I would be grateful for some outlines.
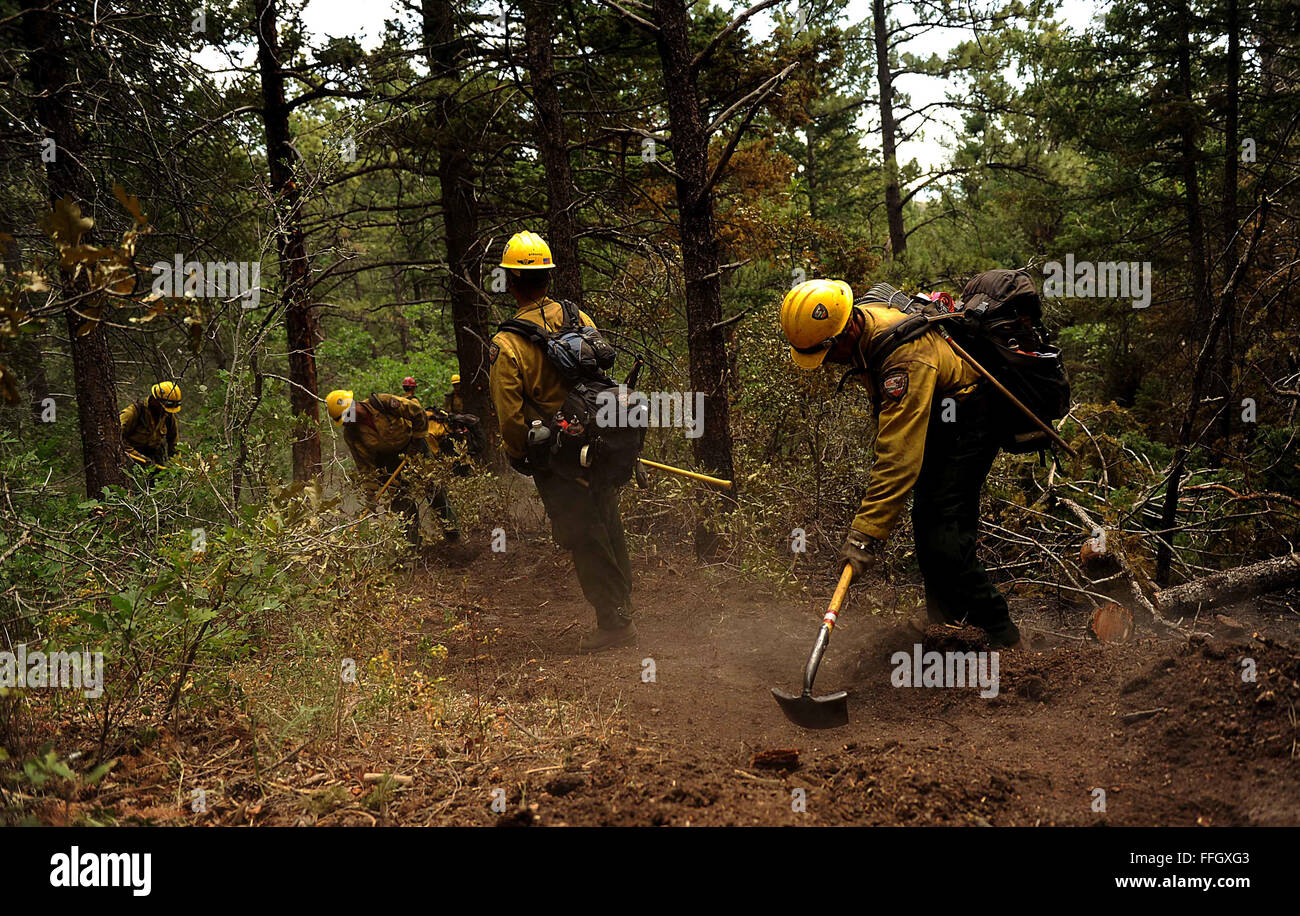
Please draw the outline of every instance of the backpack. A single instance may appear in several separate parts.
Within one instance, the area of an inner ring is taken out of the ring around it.
[[[481,461],[486,453],[487,439],[480,420],[476,415],[465,413],[451,413],[435,407],[426,407],[425,412],[431,424],[436,423],[440,424],[447,430],[446,435],[438,437],[438,446],[440,454],[449,457],[457,457],[457,445],[463,446],[463,452],[473,461]],[[463,477],[469,473],[470,465],[461,459],[453,465],[453,472]]]
[[[578,307],[567,300],[560,300],[563,318],[560,328],[550,333],[535,323],[513,317],[499,325],[499,331],[508,331],[524,337],[540,347],[550,363],[554,366],[566,382],[573,383],[583,379],[599,379],[614,365],[617,354],[598,329],[583,325]]]
[[[514,333],[535,344],[570,387],[562,406],[552,417],[542,422],[550,434],[545,455],[529,456],[535,466],[598,488],[618,487],[633,478],[648,428],[648,404],[644,396],[614,382],[606,373],[614,364],[617,354],[596,328],[583,326],[578,308],[570,302],[560,301],[564,318],[558,330],[550,331],[524,319],[510,319],[499,325],[499,331]]]
[[[1043,321],[1042,304],[1032,279],[1022,270],[995,269],[978,274],[965,285],[960,302],[949,306],[898,292],[884,283],[869,290],[866,300],[883,302],[910,315],[875,341],[868,356],[868,369],[877,374],[885,359],[903,344],[934,329],[951,337],[1041,420],[1049,424],[1066,416],[1070,406],[1070,388],[1066,369]],[[1051,446],[1050,438],[1004,397],[995,395],[1003,450],[1013,453],[1042,452]]]

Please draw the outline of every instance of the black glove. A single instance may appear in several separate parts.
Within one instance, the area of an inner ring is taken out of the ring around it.
[[[840,569],[845,564],[851,565],[856,580],[879,565],[883,547],[883,541],[862,534],[855,530],[851,530],[839,553]]]
[[[511,454],[508,458],[510,466],[519,473],[526,476],[532,476],[534,472],[533,468],[526,457],[516,457]]]

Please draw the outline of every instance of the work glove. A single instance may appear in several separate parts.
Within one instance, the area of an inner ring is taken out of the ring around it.
[[[534,472],[533,468],[526,457],[516,457],[509,454],[508,460],[511,467],[519,473],[525,476],[532,476]]]
[[[883,542],[878,539],[867,536],[855,530],[851,530],[839,553],[840,569],[846,564],[852,566],[855,579],[859,579],[878,566],[883,550]]]
[[[422,456],[426,457],[431,455],[431,450],[427,438],[423,437],[413,438],[405,451],[407,456],[413,458],[418,456]]]

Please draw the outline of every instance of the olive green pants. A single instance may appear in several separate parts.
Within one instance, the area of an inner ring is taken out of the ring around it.
[[[604,629],[619,629],[630,620],[632,579],[624,529],[620,515],[617,488],[593,489],[551,472],[537,472],[534,479],[551,522],[553,538],[561,548],[571,551],[579,582],[586,599],[595,609],[598,625]]]
[[[917,556],[923,577],[929,617],[934,622],[966,622],[985,630],[995,645],[1011,645],[1019,639],[1019,632],[1010,617],[1006,599],[992,583],[976,552],[981,491],[999,449],[1000,435],[996,412],[988,399],[998,394],[979,390],[956,406],[954,422],[942,422],[942,405],[937,401],[929,423],[922,468],[913,493],[912,517]]]

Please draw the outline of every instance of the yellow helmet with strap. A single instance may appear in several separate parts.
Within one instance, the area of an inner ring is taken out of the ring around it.
[[[165,411],[173,414],[180,411],[182,398],[181,390],[178,384],[170,380],[157,383],[151,387],[150,394],[153,399],[159,402]]]
[[[849,322],[853,307],[853,295],[850,286],[841,280],[815,279],[797,285],[786,294],[781,307],[780,318],[781,327],[791,346],[791,355],[794,362],[803,369],[814,369],[821,365],[832,346],[833,339],[842,332]]]

